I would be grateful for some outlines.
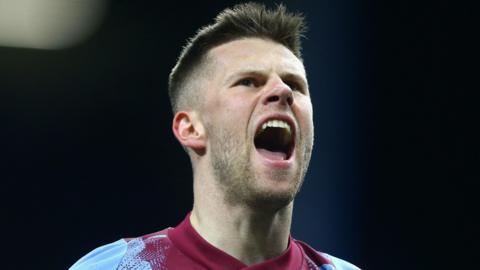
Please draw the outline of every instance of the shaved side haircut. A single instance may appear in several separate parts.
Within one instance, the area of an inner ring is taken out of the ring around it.
[[[287,12],[283,5],[277,5],[275,9],[267,9],[264,4],[252,3],[244,3],[224,10],[216,17],[214,23],[201,28],[188,42],[182,51],[175,66],[170,73],[168,91],[173,112],[195,109],[202,97],[201,89],[202,83],[209,71],[207,55],[210,49],[228,42],[244,38],[261,38],[268,39],[283,45],[301,60],[301,39],[306,29],[304,18],[301,14]]]

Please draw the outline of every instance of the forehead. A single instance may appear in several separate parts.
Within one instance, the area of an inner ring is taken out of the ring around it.
[[[217,68],[216,73],[219,75],[223,74],[226,75],[237,72],[241,72],[247,69],[249,70],[270,73],[268,72],[287,73],[294,74],[305,78],[306,76],[303,64],[291,51],[281,44],[269,40],[258,38],[246,38],[225,43],[210,50],[207,57],[212,61]]]

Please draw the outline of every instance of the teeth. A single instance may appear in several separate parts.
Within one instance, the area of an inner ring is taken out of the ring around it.
[[[290,125],[286,122],[281,120],[270,120],[266,122],[262,125],[262,131],[266,129],[267,127],[271,127],[284,128],[289,132],[287,133],[291,133],[291,129]]]

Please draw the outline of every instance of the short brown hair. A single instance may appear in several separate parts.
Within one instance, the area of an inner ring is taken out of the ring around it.
[[[189,81],[192,76],[205,59],[205,57],[209,50],[224,43],[243,38],[254,37],[266,38],[283,45],[291,51],[301,60],[301,38],[306,29],[304,18],[301,14],[295,14],[287,12],[285,7],[281,4],[272,10],[267,9],[264,4],[252,3],[237,4],[232,8],[227,8],[217,15],[213,24],[205,26],[198,31],[196,35],[191,38],[183,49],[175,66],[172,70],[169,77],[169,96],[173,111],[176,112],[187,107],[199,97],[198,90],[189,85]]]

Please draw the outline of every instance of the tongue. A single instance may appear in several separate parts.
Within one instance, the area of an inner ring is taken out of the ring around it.
[[[273,160],[285,160],[287,155],[285,153],[281,152],[276,152],[270,151],[266,149],[260,148],[257,149],[257,150],[259,154],[268,159]]]

